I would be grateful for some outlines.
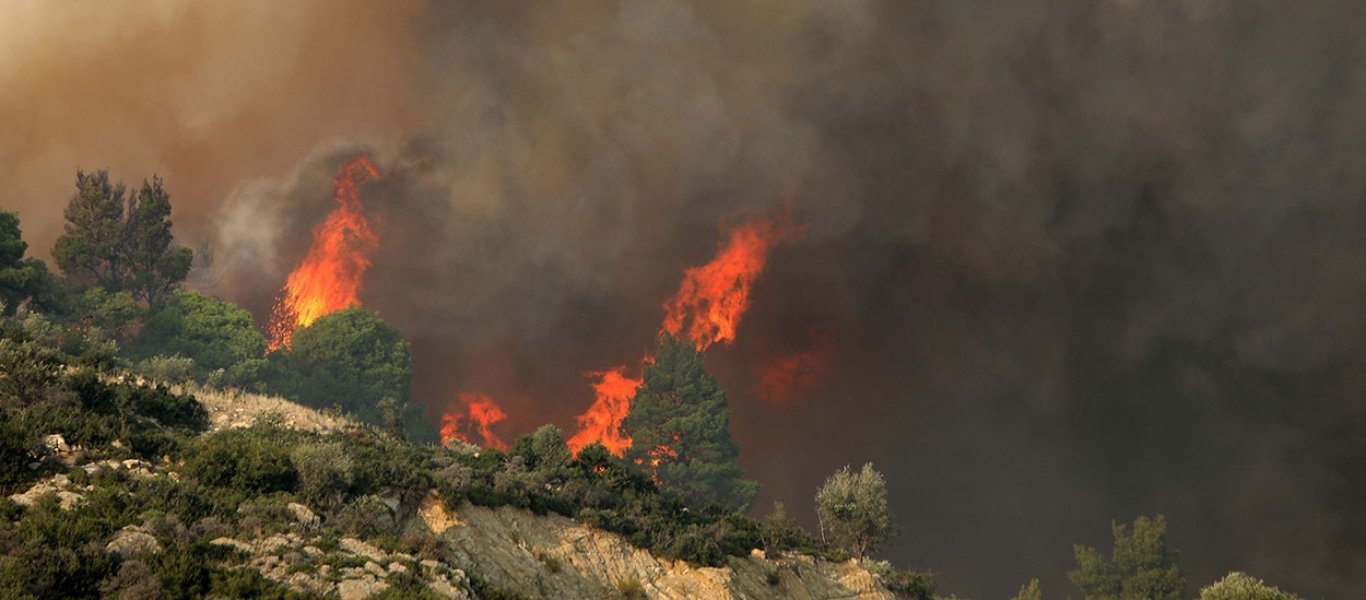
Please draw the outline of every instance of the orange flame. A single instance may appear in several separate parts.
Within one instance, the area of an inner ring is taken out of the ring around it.
[[[703,266],[690,268],[685,271],[685,277],[675,297],[665,305],[665,317],[661,328],[674,336],[685,335],[694,342],[699,351],[704,351],[713,344],[719,342],[732,343],[739,320],[748,307],[750,291],[753,283],[765,266],[769,249],[779,238],[780,232],[772,221],[758,221],[743,225],[731,230],[729,238],[713,260]]]
[[[290,346],[295,330],[309,325],[322,316],[360,303],[357,295],[364,273],[370,264],[369,254],[378,246],[379,239],[361,209],[358,192],[359,186],[378,176],[378,170],[366,156],[361,155],[340,166],[334,178],[334,198],[339,206],[313,232],[313,243],[304,259],[290,275],[273,309],[269,327],[270,341],[267,352]]]
[[[582,448],[594,442],[599,442],[613,454],[621,456],[631,444],[631,439],[621,432],[620,424],[629,411],[630,404],[643,380],[630,378],[624,375],[625,366],[620,366],[604,371],[587,374],[600,377],[599,381],[592,385],[597,398],[586,412],[577,418],[580,430],[566,442],[570,449],[576,456]]]
[[[814,386],[832,370],[832,363],[837,357],[835,341],[828,332],[812,331],[813,343],[809,350],[767,361],[756,369],[758,379],[752,390],[762,401],[772,406],[789,406],[797,402],[804,391]]]
[[[666,312],[661,330],[675,336],[686,335],[701,352],[716,342],[732,343],[740,319],[748,307],[751,286],[766,265],[768,251],[786,232],[774,219],[746,223],[731,230],[729,238],[712,260],[703,266],[686,269],[684,279],[675,297],[664,306]],[[622,456],[632,440],[620,431],[621,422],[629,412],[630,403],[643,381],[623,376],[624,366],[601,372],[602,380],[593,386],[598,399],[577,419],[580,429],[567,443],[575,453],[588,444],[600,442],[617,456]],[[651,455],[664,456],[658,448]],[[654,362],[648,355],[643,362]]]
[[[469,433],[477,433],[481,440],[482,447],[507,450],[508,446],[491,430],[491,426],[506,419],[506,413],[495,404],[489,396],[481,394],[459,393],[457,397],[457,403],[450,406],[442,417],[441,438],[443,446],[455,439],[469,444],[472,437]]]

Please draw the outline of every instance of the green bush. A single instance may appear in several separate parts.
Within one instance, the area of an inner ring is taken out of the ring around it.
[[[183,384],[194,378],[196,368],[195,361],[191,358],[176,354],[171,356],[157,355],[143,360],[137,364],[137,371],[146,377],[154,381],[173,384]]]
[[[185,464],[184,473],[204,485],[232,490],[246,497],[263,495],[281,491],[292,491],[298,483],[298,474],[289,458],[287,447],[283,447],[266,432],[247,429],[221,432],[201,438],[191,449]]]
[[[290,459],[299,475],[299,492],[308,501],[327,506],[338,504],[345,496],[352,485],[354,464],[341,443],[301,444],[291,452]]]

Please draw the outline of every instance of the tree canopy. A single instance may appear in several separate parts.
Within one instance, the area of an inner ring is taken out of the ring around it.
[[[247,361],[260,358],[266,350],[266,340],[254,326],[250,313],[231,303],[190,291],[177,290],[149,317],[130,349],[136,358],[146,358],[156,355],[180,355],[193,359],[197,376],[202,377],[217,369],[231,369]]]
[[[407,406],[411,376],[411,347],[397,330],[385,323],[374,313],[357,306],[324,316],[312,324],[296,332],[291,349],[274,352],[269,356],[275,365],[270,391],[290,397],[303,404],[317,408],[337,406],[364,421],[379,425],[386,424],[380,402],[389,399],[401,406]]]
[[[3,302],[3,313],[11,316],[22,301],[41,293],[50,279],[45,263],[33,258],[24,258],[29,245],[23,240],[18,217],[16,213],[0,210],[0,302]]]
[[[191,267],[192,251],[174,244],[170,220],[171,206],[169,197],[159,176],[144,182],[135,194],[128,198],[124,185],[111,183],[106,169],[94,173],[76,172],[76,192],[64,212],[66,223],[63,235],[58,238],[52,254],[61,270],[75,283],[86,286],[100,286],[112,292],[127,291],[148,304],[157,303],[167,295],[174,285],[185,279]]]
[[[659,337],[654,362],[644,369],[643,382],[622,425],[623,431],[632,438],[632,445],[626,450],[625,459],[646,468],[663,487],[681,495],[690,505],[701,507],[713,503],[729,510],[742,510],[752,502],[758,490],[757,482],[745,480],[737,463],[738,449],[729,432],[729,410],[725,394],[714,377],[705,371],[702,354],[689,342],[666,334]]]
[[[895,533],[896,528],[890,507],[884,477],[867,462],[859,471],[853,472],[846,466],[829,477],[816,493],[816,504],[823,531],[830,534],[834,542],[856,557],[862,557],[875,550]]]
[[[1084,594],[1085,600],[1181,600],[1184,596],[1186,580],[1179,566],[1179,551],[1167,545],[1165,517],[1160,514],[1153,518],[1141,516],[1134,521],[1132,528],[1118,523],[1111,524],[1114,541],[1112,552],[1108,557],[1093,548],[1079,545],[1073,548],[1078,568],[1068,573],[1068,577]]]
[[[1300,597],[1266,584],[1260,580],[1241,572],[1233,572],[1216,582],[1202,589],[1199,600],[1300,600]]]

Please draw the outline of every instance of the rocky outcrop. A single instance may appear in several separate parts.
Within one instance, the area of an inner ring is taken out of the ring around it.
[[[828,562],[806,556],[772,559],[757,550],[748,557],[731,557],[726,568],[694,567],[683,562],[660,558],[629,544],[621,536],[597,530],[558,515],[538,516],[522,510],[503,507],[496,509],[464,505],[455,510],[433,510],[431,499],[417,512],[434,531],[442,531],[450,562],[463,566],[492,584],[537,599],[621,597],[624,589],[640,589],[648,599],[768,599],[825,600],[840,599],[891,600],[896,597],[879,584],[872,574],[854,562]],[[434,515],[446,514],[447,520],[430,523]]]

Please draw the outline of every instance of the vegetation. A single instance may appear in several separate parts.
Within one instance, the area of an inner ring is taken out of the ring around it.
[[[1038,579],[1032,579],[1029,583],[1022,587],[1013,598],[1013,600],[1042,600],[1042,595]]]
[[[368,423],[383,425],[386,420],[379,401],[387,398],[407,409],[411,374],[410,346],[398,331],[386,324],[375,313],[359,308],[351,308],[327,315],[295,333],[291,349],[271,353],[272,369],[269,387],[271,391],[316,408],[337,407]]]
[[[1201,590],[1200,600],[1301,600],[1298,596],[1280,590],[1244,573],[1234,572],[1229,574],[1222,579]]]
[[[702,353],[685,340],[665,334],[659,337],[654,362],[644,369],[644,382],[631,404],[630,411],[622,423],[622,430],[633,439],[625,454],[627,460],[647,467],[652,477],[664,487],[680,495],[689,506],[701,508],[714,504],[727,511],[745,511],[760,488],[756,482],[742,479],[743,473],[737,463],[738,450],[729,433],[729,410],[725,394],[714,377],[705,371]]]
[[[67,207],[67,229],[53,252],[67,279],[52,279],[41,262],[26,258],[17,216],[0,211],[0,569],[0,598],[86,598],[301,597],[244,565],[233,549],[208,542],[226,534],[258,539],[308,522],[319,550],[335,550],[344,534],[420,558],[441,556],[439,539],[403,531],[400,515],[436,491],[449,505],[514,506],[539,514],[556,513],[613,533],[659,556],[715,567],[760,548],[776,556],[797,551],[833,561],[857,557],[882,585],[904,599],[937,599],[935,578],[867,557],[896,532],[883,476],[870,465],[835,472],[815,493],[822,538],[805,532],[779,503],[762,521],[744,515],[759,486],[743,478],[729,428],[727,398],[691,343],[663,335],[624,427],[634,442],[622,460],[595,443],[573,457],[560,430],[550,424],[517,439],[507,452],[418,443],[401,435],[409,414],[409,344],[374,314],[357,308],[334,313],[295,333],[293,348],[264,357],[265,342],[244,310],[224,301],[173,288],[189,270],[190,252],[175,245],[170,233],[170,202],[158,178],[129,198],[101,172],[77,175],[78,192]],[[1078,545],[1071,579],[1089,600],[1180,599],[1186,584],[1161,515],[1112,526],[1114,545],[1109,554]],[[207,434],[208,416],[197,400],[163,385],[191,381],[280,392],[316,408],[340,407],[372,425],[326,435],[279,428],[269,424]],[[1299,600],[1237,571],[1201,590],[1200,600]],[[61,476],[81,487],[79,503],[48,494],[22,505],[7,498],[42,479]],[[129,527],[155,540],[161,551],[120,554],[105,547]],[[394,574],[381,598],[434,597],[420,579]],[[483,599],[522,597],[469,573],[470,592]],[[643,597],[646,586],[631,578],[615,584],[622,597]],[[305,567],[362,567],[330,554]],[[1037,579],[1017,593],[1016,600],[1042,600]],[[533,553],[552,574],[563,568],[553,554]],[[303,502],[322,518],[300,518],[294,502]],[[777,569],[764,574],[770,586],[783,583]]]
[[[28,245],[22,238],[17,213],[0,211],[0,313],[11,316],[22,302],[41,294],[50,287],[50,276],[43,261],[31,258],[24,258]]]
[[[1069,579],[1081,590],[1087,600],[1124,600],[1142,598],[1157,600],[1179,600],[1184,596],[1186,580],[1179,566],[1179,552],[1166,544],[1166,519],[1161,514],[1153,518],[1139,516],[1131,527],[1118,523],[1112,523],[1114,545],[1109,557],[1093,548],[1077,545],[1074,550],[1078,568],[1068,574]]]
[[[883,476],[868,463],[859,472],[851,472],[847,466],[834,474],[817,490],[816,505],[823,533],[828,533],[835,543],[853,556],[862,557],[874,550],[893,535],[896,529],[888,502],[886,484]]]
[[[221,384],[248,384],[265,364],[262,358],[266,348],[266,339],[255,327],[249,312],[231,303],[188,291],[175,291],[150,316],[130,347],[130,360],[145,360],[160,356],[180,356],[192,361],[191,376],[201,382],[216,372]]]
[[[192,264],[192,251],[174,244],[169,220],[171,209],[170,200],[161,179],[156,177],[150,182],[145,181],[134,195],[126,197],[125,186],[111,183],[107,170],[92,173],[76,172],[76,191],[63,214],[67,222],[64,234],[59,237],[52,253],[59,267],[74,282],[87,287],[98,286],[110,292],[127,291],[143,302],[153,306],[167,295],[175,284],[185,279]]]

